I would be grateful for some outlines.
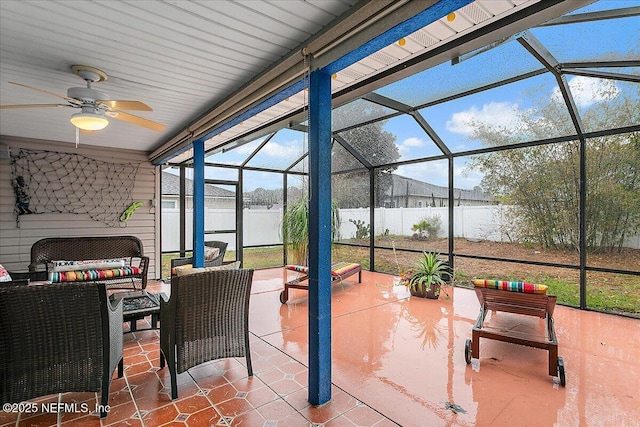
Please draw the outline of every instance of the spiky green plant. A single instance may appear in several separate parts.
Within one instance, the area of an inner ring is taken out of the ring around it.
[[[288,205],[283,215],[283,222],[282,226],[283,240],[288,249],[292,253],[295,263],[302,265],[307,265],[308,259],[309,219],[308,197],[304,196],[299,199],[295,202]],[[337,237],[340,224],[339,210],[336,203],[332,201],[331,212],[331,237],[333,241]]]
[[[423,255],[416,264],[409,280],[408,286],[415,291],[425,291],[429,289],[432,284],[437,285],[436,292],[436,296],[439,295],[441,285],[447,284],[443,277],[444,276],[449,274],[449,268],[447,264],[440,260],[437,253],[431,253],[423,252]]]

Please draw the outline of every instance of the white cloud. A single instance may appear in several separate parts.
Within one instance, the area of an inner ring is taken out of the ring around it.
[[[404,140],[399,144],[397,144],[398,150],[400,155],[402,160],[405,156],[409,154],[411,147],[422,147],[425,145],[425,141],[417,137],[411,137]]]
[[[576,104],[577,108],[585,108],[599,102],[611,100],[619,95],[620,91],[614,82],[610,80],[580,76],[575,76],[568,81],[569,88]],[[562,95],[560,89],[556,86],[551,95],[553,100],[563,102]]]
[[[436,185],[447,186],[448,180],[448,162],[444,161],[435,161],[431,162],[412,164],[399,166],[397,170],[394,173],[398,175],[411,178]]]
[[[414,147],[420,147],[424,146],[425,142],[421,139],[416,137],[412,137],[405,139],[402,143],[403,146]]]
[[[483,105],[479,110],[475,105],[465,111],[459,112],[452,115],[451,119],[446,122],[446,128],[451,132],[462,134],[467,136],[472,134],[475,128],[474,124],[482,123],[493,127],[497,126],[509,129],[518,129],[523,125],[518,116],[519,107],[517,103],[503,102],[491,102]]]
[[[301,150],[301,143],[297,140],[291,140],[289,141],[284,141],[280,143],[271,141],[264,146],[260,151],[260,154],[272,158],[291,158],[291,151],[297,152]],[[239,154],[247,155],[253,152],[256,147],[251,144],[247,144],[237,148]]]

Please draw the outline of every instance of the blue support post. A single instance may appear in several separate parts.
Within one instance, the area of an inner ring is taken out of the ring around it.
[[[194,177],[193,190],[193,267],[204,267],[204,173],[204,140],[201,138],[193,141]]]
[[[310,77],[309,102],[309,165],[310,187],[309,212],[309,382],[309,402],[314,405],[321,405],[331,400],[331,84],[331,75],[319,70],[312,73]]]

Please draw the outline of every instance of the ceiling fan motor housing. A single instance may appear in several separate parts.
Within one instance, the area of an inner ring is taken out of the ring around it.
[[[84,103],[94,104],[98,100],[109,100],[108,96],[102,92],[98,91],[94,89],[81,87],[72,87],[67,90],[67,97],[80,100]]]

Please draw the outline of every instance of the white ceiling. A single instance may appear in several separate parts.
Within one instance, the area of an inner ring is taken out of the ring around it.
[[[93,88],[108,94],[111,99],[141,101],[153,108],[152,112],[131,111],[136,115],[164,124],[167,129],[158,132],[113,119],[105,130],[90,135],[80,134],[80,141],[97,145],[150,151],[186,125],[349,9],[358,0],[220,1],[70,1],[26,1],[2,0],[0,7],[0,105],[66,103],[63,99],[7,83],[12,81],[63,95],[69,87],[84,86],[85,82],[71,72],[73,64],[89,65],[105,71],[109,76],[107,81],[95,84]],[[70,108],[0,109],[0,134],[60,141],[75,142],[75,128],[68,119],[76,111]]]
[[[158,132],[113,119],[105,130],[91,134],[80,134],[80,142],[99,146],[136,149],[151,152],[184,131],[188,126],[274,64],[297,49],[309,38],[323,32],[349,14],[370,3],[353,0],[327,0],[167,1],[155,0],[137,1],[35,0],[31,1],[1,0],[0,5],[0,105],[62,103],[66,101],[48,94],[10,84],[15,82],[63,95],[69,87],[84,86],[85,82],[71,72],[71,65],[81,64],[99,68],[109,75],[108,81],[94,84],[94,88],[108,94],[111,99],[141,101],[153,108],[153,112],[131,111],[136,115],[164,124],[166,130]],[[394,43],[351,66],[334,76],[333,89],[339,90],[506,16],[534,4],[540,0],[477,0],[457,11],[455,20],[441,19],[407,37],[404,44]],[[76,110],[67,108],[0,109],[0,135],[26,137],[75,143],[75,128],[68,120]],[[304,101],[304,94],[297,94],[206,142],[209,149],[299,108]],[[376,0],[390,8],[411,5],[400,0]],[[567,9],[593,0],[568,0],[563,7]],[[184,161],[192,155],[188,150],[173,160]]]

